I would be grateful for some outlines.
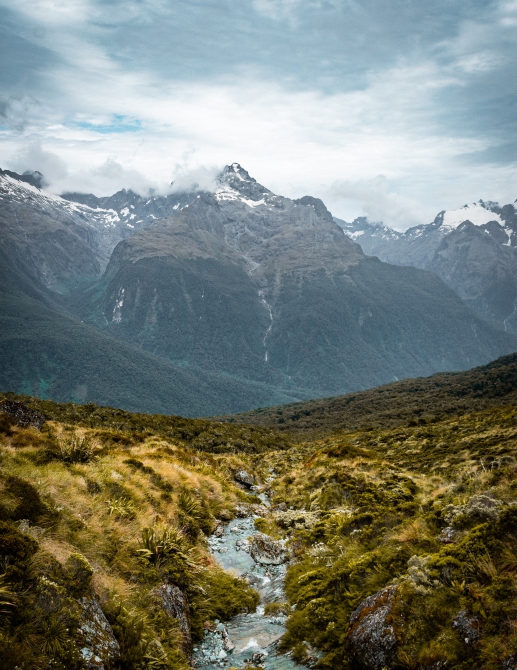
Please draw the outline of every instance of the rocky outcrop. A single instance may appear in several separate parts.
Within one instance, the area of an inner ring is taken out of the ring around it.
[[[165,613],[172,619],[176,619],[178,623],[183,636],[183,647],[186,654],[190,656],[192,652],[192,641],[190,627],[190,612],[187,598],[183,591],[177,586],[169,584],[163,584],[154,589],[153,593],[159,598],[161,606]]]
[[[279,526],[283,528],[301,528],[310,529],[321,519],[321,512],[318,510],[313,511],[301,510],[287,510],[274,512],[274,519]]]
[[[24,428],[29,427],[33,427],[40,430],[47,419],[45,415],[29,408],[25,405],[23,403],[11,400],[5,400],[0,403],[0,412],[8,415],[16,425]]]
[[[274,540],[267,535],[258,532],[251,540],[250,554],[255,561],[263,565],[279,565],[287,561],[287,553],[282,542]]]
[[[350,626],[348,634],[349,649],[352,657],[359,667],[365,670],[381,670],[393,668],[396,661],[396,655],[397,639],[391,618],[393,601],[397,590],[397,586],[389,586],[363,600],[350,617]]]
[[[120,648],[112,629],[99,604],[93,597],[83,597],[79,602],[82,610],[80,622],[77,633],[81,654],[88,670],[109,670],[120,659]]]

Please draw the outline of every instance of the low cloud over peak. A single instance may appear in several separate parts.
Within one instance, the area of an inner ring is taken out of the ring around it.
[[[444,208],[481,198],[514,201],[515,165],[511,150],[516,136],[511,83],[515,79],[517,8],[516,3],[474,0],[425,2],[366,0],[360,3],[311,0],[246,0],[237,4],[229,0],[167,3],[157,0],[103,3],[98,0],[76,0],[60,8],[45,0],[1,0],[4,36],[0,79],[4,96],[0,101],[0,161],[5,167],[35,169],[46,162],[51,187],[107,191],[117,186],[145,189],[183,188],[183,184],[208,188],[215,169],[236,157],[267,188],[295,197],[309,193],[327,200],[333,213],[344,218],[366,210],[386,212],[399,227]],[[386,175],[387,191],[377,187],[377,175]]]

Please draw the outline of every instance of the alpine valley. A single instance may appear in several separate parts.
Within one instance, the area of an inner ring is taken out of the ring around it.
[[[468,369],[517,350],[511,308],[517,289],[515,270],[515,208],[475,205],[493,222],[452,224],[448,212],[439,216],[435,223],[404,235],[359,221],[344,225],[346,233],[358,239],[367,253],[376,253],[388,263],[368,255],[346,235],[322,202],[309,196],[294,200],[271,193],[235,162],[221,171],[214,192],[196,191],[144,197],[126,189],[106,198],[72,192],[59,197],[44,191],[41,174],[0,173],[2,389],[65,401],[94,402],[137,411],[176,413],[192,416],[227,413],[364,389],[407,377],[421,377],[440,371]],[[467,239],[494,279],[476,293],[473,265],[465,289],[456,275],[465,275],[455,257],[463,258]]]

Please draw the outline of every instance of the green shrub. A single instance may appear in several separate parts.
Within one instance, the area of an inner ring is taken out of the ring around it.
[[[58,460],[69,464],[82,463],[88,463],[94,458],[94,447],[90,437],[81,437],[74,435],[72,437],[59,439],[47,449],[47,457],[52,460]]]
[[[203,621],[218,619],[225,621],[241,612],[255,612],[260,598],[258,593],[243,580],[235,577],[220,569],[202,572],[195,584],[191,586],[191,624],[193,637],[198,640],[203,634]]]
[[[72,588],[75,594],[82,595],[88,590],[93,574],[93,569],[89,562],[82,554],[72,553],[68,558],[65,565],[72,583]]]

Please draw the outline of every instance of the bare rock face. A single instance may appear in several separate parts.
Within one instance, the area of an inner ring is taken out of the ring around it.
[[[251,487],[254,485],[255,481],[254,477],[250,474],[244,470],[240,470],[235,473],[234,477],[236,481],[246,486]]]
[[[31,426],[40,430],[47,419],[45,415],[29,408],[25,405],[23,403],[11,400],[5,400],[0,403],[0,412],[7,414],[11,417],[18,426],[23,427],[27,427]]]
[[[180,588],[174,585],[168,584],[163,584],[153,590],[153,592],[160,600],[162,608],[169,617],[178,621],[183,637],[183,646],[185,653],[190,657],[192,653],[192,643],[190,627],[190,613],[188,601],[186,596]]]
[[[263,565],[279,565],[285,563],[287,560],[287,553],[282,543],[274,540],[267,535],[262,533],[258,533],[252,538],[251,543],[250,554],[255,561]]]
[[[380,670],[393,668],[396,661],[396,653],[397,639],[390,618],[393,600],[397,590],[397,586],[389,586],[362,601],[350,617],[350,627],[348,635],[349,641],[349,646],[352,657],[359,667],[368,670]]]
[[[83,597],[79,602],[82,609],[80,624],[78,628],[78,639],[81,646],[80,651],[88,670],[109,670],[120,658],[120,648],[112,629],[97,601],[90,597]]]

